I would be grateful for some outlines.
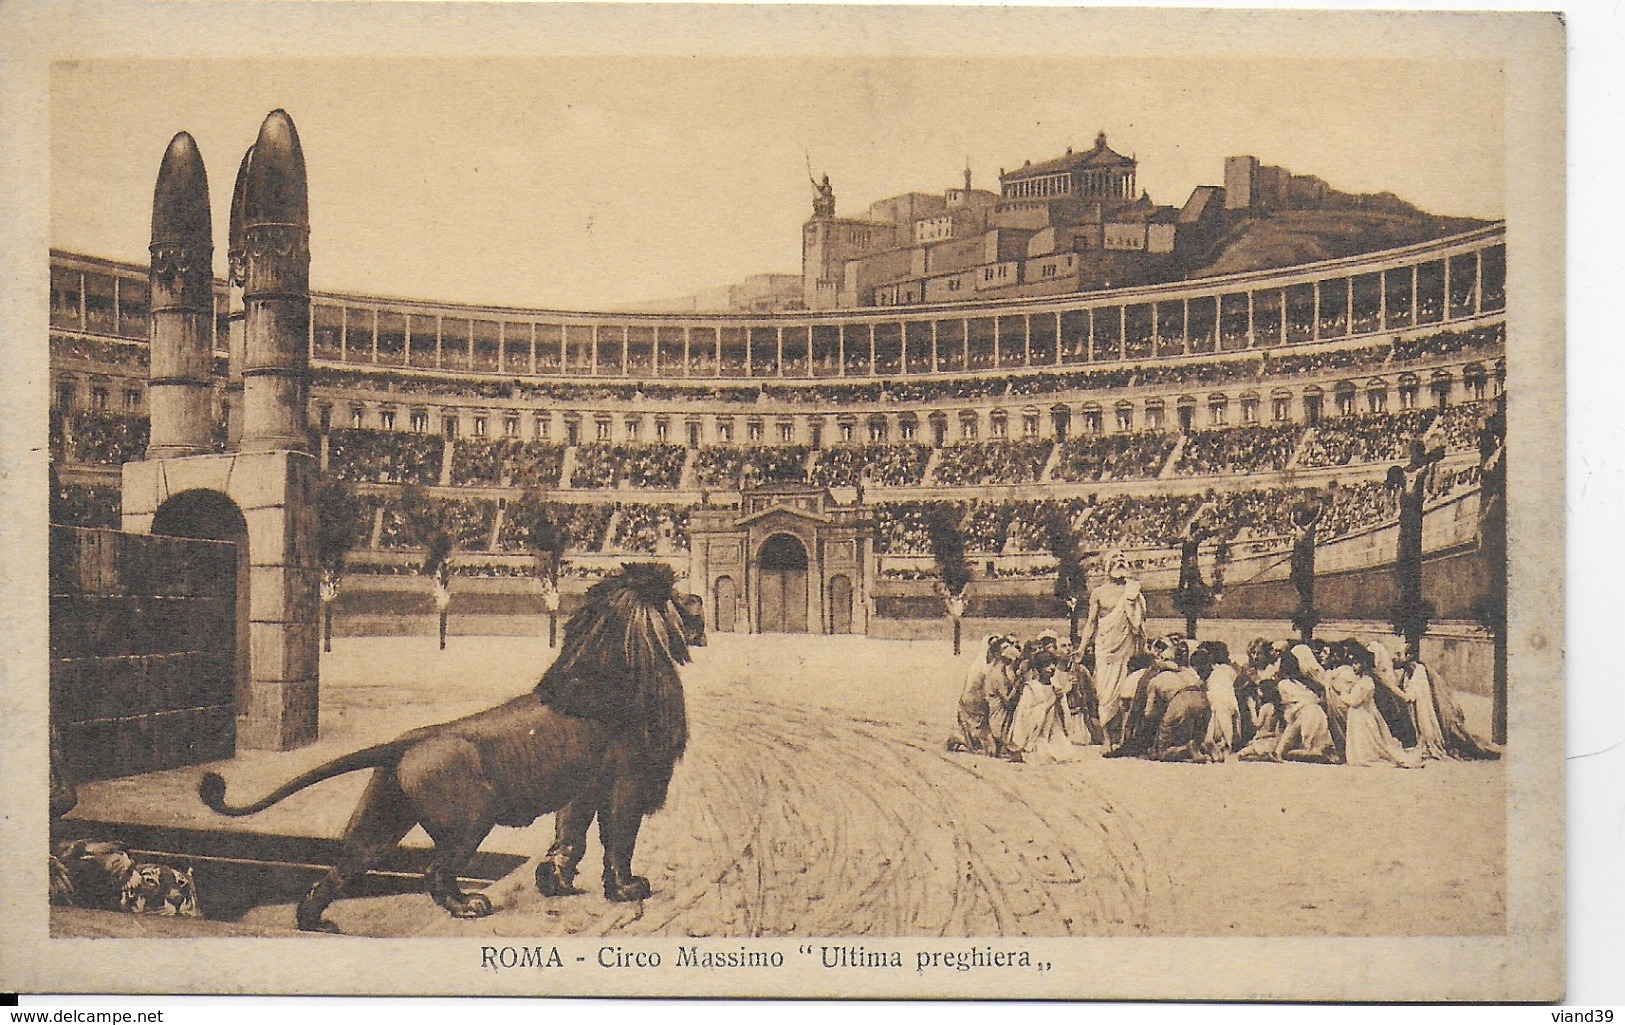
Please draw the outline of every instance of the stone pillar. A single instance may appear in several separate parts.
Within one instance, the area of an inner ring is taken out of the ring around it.
[[[237,708],[237,744],[246,749],[287,750],[313,742],[317,737],[319,656],[319,574],[314,551],[315,508],[313,498],[319,475],[315,458],[304,452],[278,451],[208,455],[125,464],[123,471],[123,529],[134,532],[150,533],[158,510],[174,496],[190,491],[212,491],[228,496],[241,512],[247,529],[248,559],[248,601],[247,645],[249,657],[247,697]]]
[[[213,354],[212,229],[206,172],[196,144],[189,134],[181,131],[170,141],[158,173],[153,199],[150,274],[152,327],[149,378],[151,431],[148,455],[154,459],[204,454],[210,450]]]
[[[244,196],[245,307],[244,416],[242,451],[305,451],[309,362],[309,225],[305,167],[297,133],[287,113],[276,109],[264,120],[249,163]]]
[[[246,268],[246,257],[244,237],[243,205],[253,150],[250,146],[241,160],[233,192],[228,235],[228,318],[228,374],[225,392],[227,423],[226,449],[231,452],[240,448],[243,430],[243,371],[246,352],[246,317],[243,305],[243,290]],[[344,356],[344,338],[341,324],[341,361]]]

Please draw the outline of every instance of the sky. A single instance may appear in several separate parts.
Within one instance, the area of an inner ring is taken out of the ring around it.
[[[209,173],[220,273],[231,189],[238,162],[268,110],[284,107],[300,130],[310,183],[314,287],[320,290],[516,306],[597,309],[678,296],[761,272],[800,272],[800,225],[811,213],[808,170],[830,176],[842,215],[861,215],[870,202],[908,191],[936,192],[959,183],[968,160],[976,186],[996,189],[999,170],[1089,147],[1100,130],[1114,149],[1139,158],[1138,184],[1160,203],[1181,205],[1196,185],[1221,184],[1224,157],[1247,153],[1352,192],[1390,191],[1432,213],[1491,218],[1504,216],[1505,92],[1498,64],[1480,60],[995,58],[592,56],[588,57],[97,60],[55,64],[51,84],[51,242],[59,249],[135,262],[147,259],[153,177],[171,136],[184,128],[197,139]]]

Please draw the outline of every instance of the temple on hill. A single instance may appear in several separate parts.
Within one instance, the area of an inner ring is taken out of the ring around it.
[[[1049,295],[1151,283],[1176,278],[1210,247],[1226,210],[1223,187],[1197,187],[1182,208],[1154,203],[1146,192],[1136,193],[1137,159],[1114,151],[1101,131],[1092,148],[1000,172],[999,192],[974,188],[968,167],[962,185],[937,194],[913,192],[872,203],[862,217],[837,216],[834,192],[827,176],[815,183],[814,212],[803,228],[802,302],[807,309],[817,310]]]

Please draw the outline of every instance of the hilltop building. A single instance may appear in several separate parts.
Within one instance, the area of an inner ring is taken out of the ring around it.
[[[1225,160],[1225,205],[1228,210],[1261,213],[1273,210],[1300,209],[1315,209],[1324,205],[1333,192],[1325,181],[1313,175],[1296,175],[1282,167],[1262,164],[1255,156],[1231,156]]]
[[[912,192],[871,204],[863,217],[838,217],[828,177],[815,185],[814,216],[803,225],[803,303],[812,310],[1058,294],[1148,283],[1179,277],[1189,259],[1214,239],[1226,208],[1222,187],[1198,186],[1183,208],[1155,204],[1144,191],[1136,195],[1137,159],[1112,151],[1102,131],[1091,149],[1000,172],[999,192],[975,189],[968,167],[962,185],[939,194]]]

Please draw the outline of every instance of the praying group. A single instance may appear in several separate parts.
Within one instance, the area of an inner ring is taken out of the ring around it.
[[[1192,645],[1179,633],[1157,637],[1129,656],[1119,670],[1115,657],[1097,661],[1095,647],[1075,647],[1048,629],[1024,644],[1007,635],[992,635],[969,674],[959,703],[957,732],[947,749],[1032,764],[1072,761],[1091,745],[1105,747],[1104,757],[1209,763],[1228,760],[1420,767],[1429,759],[1497,759],[1500,751],[1472,734],[1448,686],[1437,671],[1413,657],[1395,658],[1383,645],[1356,640],[1281,642],[1258,638],[1249,644],[1245,664],[1233,664],[1227,645],[1215,640]]]

